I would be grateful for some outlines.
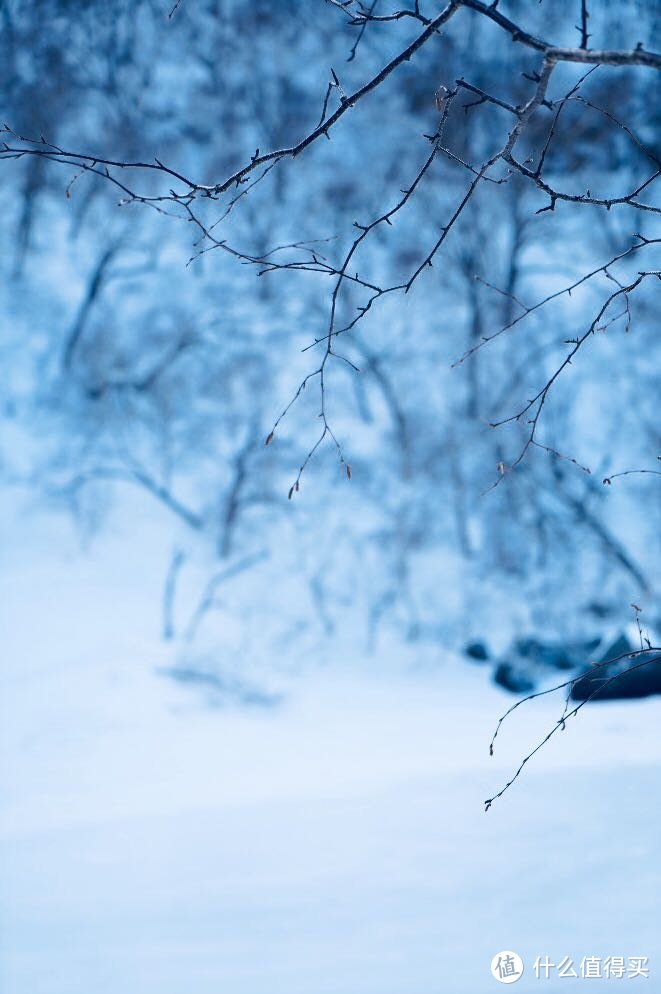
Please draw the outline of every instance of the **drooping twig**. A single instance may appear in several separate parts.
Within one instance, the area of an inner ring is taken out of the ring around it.
[[[563,731],[569,719],[576,716],[581,709],[611,685],[622,677],[643,667],[656,663],[661,663],[661,647],[651,646],[626,653],[594,665],[588,672],[589,676],[605,667],[615,665],[625,659],[639,660],[623,670],[605,679],[600,685],[574,707],[570,709],[571,690],[578,681],[584,679],[587,674],[583,673],[545,690],[529,694],[513,704],[499,719],[489,745],[490,756],[494,754],[494,744],[504,722],[517,708],[528,702],[543,696],[568,688],[563,711],[551,729],[523,759],[513,775],[499,791],[485,801],[485,812],[509,789],[521,775],[526,765],[549,741],[559,731]]]

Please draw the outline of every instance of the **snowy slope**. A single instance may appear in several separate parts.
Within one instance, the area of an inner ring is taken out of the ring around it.
[[[482,805],[553,722],[559,703],[546,698],[517,713],[492,760],[486,746],[495,721],[512,700],[490,684],[485,671],[453,658],[420,659],[412,649],[393,646],[387,658],[344,658],[334,666],[309,667],[296,678],[274,662],[270,688],[281,692],[281,704],[270,708],[208,707],[198,689],[176,686],[157,672],[173,660],[158,638],[158,602],[163,573],[157,522],[128,534],[120,531],[82,551],[63,519],[35,515],[18,517],[3,555],[0,583],[2,645],[0,990],[5,994],[475,994],[498,988],[488,969],[499,949],[516,949],[528,970],[516,991],[564,990],[560,981],[536,981],[531,968],[534,957],[648,955],[652,979],[623,982],[621,989],[661,990],[659,804],[661,744],[657,734],[661,704],[656,700],[588,708],[536,758],[523,778],[485,816]],[[608,989],[614,981],[575,981],[581,991]]]

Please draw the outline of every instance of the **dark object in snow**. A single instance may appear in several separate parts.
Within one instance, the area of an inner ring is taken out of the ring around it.
[[[520,694],[529,693],[534,690],[535,684],[528,674],[524,671],[508,662],[501,662],[497,667],[494,673],[494,681],[505,689],[513,693]]]
[[[592,601],[587,606],[587,611],[595,617],[599,619],[604,619],[613,614],[613,607],[607,604],[597,601]]]
[[[546,666],[556,669],[563,670],[570,669],[576,665],[575,653],[570,646],[561,643],[543,642],[534,638],[523,638],[515,641],[514,649],[519,657],[535,665]]]
[[[494,675],[495,682],[515,693],[528,693],[534,690],[538,679],[545,676],[545,671],[552,670],[567,671],[580,669],[600,645],[602,641],[598,638],[580,643],[546,642],[532,636],[525,636],[515,640],[510,647],[508,657],[499,664]]]
[[[464,654],[474,661],[481,662],[487,661],[490,658],[488,650],[484,643],[480,641],[476,641],[467,644],[464,649]]]
[[[591,667],[585,670],[584,675],[572,686],[571,699],[579,701],[590,700],[599,701],[633,699],[661,694],[661,663],[653,661],[629,671],[640,660],[632,659],[626,654],[635,650],[625,635],[620,635],[602,651],[597,662],[607,664],[595,669]],[[614,660],[609,665],[608,660]]]

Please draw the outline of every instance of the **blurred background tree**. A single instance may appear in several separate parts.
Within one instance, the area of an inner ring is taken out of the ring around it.
[[[576,640],[628,620],[632,599],[652,614],[658,583],[658,285],[659,88],[657,67],[636,64],[636,52],[659,48],[656,4],[546,0],[542,3],[459,4],[441,29],[300,156],[279,159],[219,195],[182,183],[159,165],[199,184],[217,184],[266,151],[296,145],[425,31],[442,6],[429,0],[402,13],[398,5],[273,0],[182,0],[172,12],[159,2],[4,2],[1,6],[0,84],[4,97],[2,307],[3,477],[71,510],[86,533],[105,528],[106,511],[131,486],[168,511],[172,527],[164,537],[164,594],[159,625],[184,651],[226,638],[228,619],[243,632],[236,645],[249,646],[256,619],[268,619],[275,643],[304,656],[334,633],[376,648],[385,629],[431,645],[458,646],[477,638],[501,645],[521,632]],[[543,52],[521,43],[491,15],[495,13],[558,45],[586,52],[580,16],[589,12],[589,49],[629,52],[631,65],[559,62],[545,94],[538,90]],[[488,181],[474,181],[537,91],[541,97],[519,138],[518,160],[534,177],[495,161]],[[324,368],[323,399],[314,373],[327,343],[331,304],[339,355]],[[529,404],[551,382],[538,423]],[[149,166],[126,171],[80,155]],[[574,198],[555,202],[535,180]],[[404,198],[401,210],[359,237]],[[581,350],[555,380],[575,341]],[[279,414],[296,398],[265,448]]]

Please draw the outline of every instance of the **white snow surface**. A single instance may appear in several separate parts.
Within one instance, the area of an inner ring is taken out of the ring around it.
[[[264,680],[282,696],[275,707],[210,706],[199,688],[181,686],[158,672],[173,663],[173,651],[158,639],[158,606],[165,562],[157,521],[112,530],[82,550],[65,520],[43,512],[15,513],[3,504],[7,535],[0,566],[0,620],[2,663],[0,801],[0,990],[5,994],[484,994],[499,988],[488,968],[495,952],[514,949],[527,965],[516,991],[661,990],[659,775],[661,700],[588,706],[531,761],[523,775],[486,815],[482,803],[507,780],[522,758],[552,726],[563,704],[553,695],[520,708],[502,730],[493,759],[487,743],[498,717],[514,700],[490,683],[488,670],[445,653],[394,644],[372,655],[343,647],[335,661],[292,666],[265,659]],[[552,958],[620,955],[649,957],[650,980],[536,980],[531,964],[538,954]]]

